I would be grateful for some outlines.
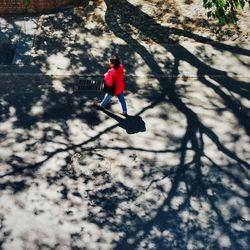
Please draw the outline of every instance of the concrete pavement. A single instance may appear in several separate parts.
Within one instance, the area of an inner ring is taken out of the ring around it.
[[[221,43],[191,32],[179,31],[153,21],[147,14],[127,1],[121,1],[122,8],[116,10],[115,1],[97,1],[91,3],[85,8],[44,16],[36,36],[30,65],[1,67],[0,99],[1,103],[0,144],[0,248],[7,249],[212,249],[247,249],[250,244],[250,208],[249,199],[250,183],[249,118],[250,114],[249,55],[247,44],[241,47],[231,44]],[[87,93],[76,91],[78,76],[101,77],[107,68],[106,59],[114,51],[119,54],[126,69],[126,97],[130,117],[126,119],[119,115],[120,107],[117,99],[113,98],[111,107],[104,112],[96,111],[93,107],[94,98],[102,98],[102,93]]]

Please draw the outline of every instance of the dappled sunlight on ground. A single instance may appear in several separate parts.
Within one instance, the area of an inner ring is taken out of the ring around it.
[[[244,233],[247,229],[246,223],[250,219],[248,201],[250,182],[246,161],[250,161],[248,152],[243,153],[249,144],[249,137],[245,135],[244,128],[235,130],[237,122],[228,109],[221,109],[224,105],[218,97],[211,93],[212,89],[202,85],[200,81],[194,78],[183,81],[180,77],[175,85],[179,95],[187,106],[200,117],[202,123],[218,135],[218,139],[223,146],[232,152],[232,157],[217,149],[219,145],[206,135],[202,138],[203,148],[200,168],[194,162],[197,152],[193,147],[192,142],[187,144],[185,150],[182,147],[187,127],[186,117],[167,98],[163,101],[150,104],[143,93],[138,92],[127,96],[131,115],[139,114],[145,124],[145,131],[129,135],[126,131],[126,127],[120,126],[123,119],[117,113],[120,107],[115,98],[110,110],[118,117],[109,116],[109,113],[91,113],[100,121],[92,124],[91,130],[84,114],[92,108],[90,102],[82,103],[84,97],[62,92],[45,85],[38,90],[45,94],[40,97],[44,104],[38,113],[33,110],[39,102],[39,97],[34,95],[34,106],[30,107],[30,100],[22,110],[31,110],[26,114],[34,118],[33,123],[23,127],[18,123],[17,108],[9,107],[8,119],[0,125],[0,132],[5,141],[1,143],[1,202],[4,230],[12,230],[10,235],[4,233],[4,244],[10,248],[23,246],[29,248],[45,245],[64,249],[74,246],[96,249],[114,248],[128,235],[125,245],[132,246],[136,244],[138,248],[148,247],[157,248],[159,243],[179,249],[184,241],[191,250],[203,247],[209,242],[210,246],[230,247],[233,239],[231,233],[221,229],[219,224],[231,225],[233,230],[243,237],[238,243],[243,247],[247,244],[244,238]],[[63,119],[56,113],[50,113],[50,118],[46,115],[54,105],[55,97],[68,99]],[[181,167],[180,160],[185,151],[185,162]],[[69,99],[74,106],[70,113]],[[242,163],[237,163],[237,156],[241,158]],[[66,84],[60,80],[64,89]],[[3,97],[10,95],[6,92]],[[15,227],[16,222],[21,226]],[[220,115],[216,113],[220,108]]]
[[[1,110],[0,137],[0,248],[9,249],[203,249],[248,249],[250,228],[250,205],[249,201],[250,185],[249,119],[250,115],[248,60],[249,50],[218,42],[187,30],[172,29],[165,23],[157,22],[151,15],[159,13],[165,1],[158,1],[159,6],[150,10],[151,1],[145,1],[142,11],[137,7],[140,1],[119,0],[119,9],[116,1],[107,0],[103,1],[85,1],[86,6],[42,16],[33,53],[32,67],[37,67],[40,75],[12,76],[1,76],[0,95]],[[96,99],[101,99],[104,93],[77,91],[78,75],[102,78],[107,69],[107,57],[114,52],[118,53],[126,69],[126,96],[129,117],[125,118],[120,114],[121,108],[117,98],[113,97],[110,107],[103,111],[97,111],[93,105]],[[171,36],[188,38],[178,43]]]

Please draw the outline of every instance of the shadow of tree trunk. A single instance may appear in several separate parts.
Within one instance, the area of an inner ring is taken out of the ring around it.
[[[187,125],[185,134],[182,141],[180,158],[178,168],[174,177],[173,184],[167,198],[152,219],[146,222],[140,222],[132,229],[126,235],[122,240],[117,243],[115,249],[136,249],[140,243],[141,239],[147,237],[153,226],[159,224],[163,219],[167,229],[168,227],[168,216],[172,213],[170,207],[171,200],[175,197],[178,185],[182,180],[192,187],[188,194],[203,195],[207,197],[207,187],[203,183],[201,169],[202,163],[201,159],[204,155],[204,150],[203,136],[205,135],[217,146],[218,150],[230,158],[243,168],[249,169],[249,164],[245,161],[241,159],[232,151],[223,146],[218,137],[212,130],[204,125],[193,111],[183,103],[176,91],[175,86],[176,78],[179,74],[178,67],[180,61],[185,61],[197,68],[199,74],[199,79],[208,76],[227,89],[248,99],[250,98],[250,86],[246,83],[235,80],[227,76],[226,72],[215,69],[205,64],[197,58],[181,45],[175,43],[170,37],[171,34],[190,37],[197,41],[212,42],[210,39],[203,38],[185,31],[163,27],[155,22],[153,19],[128,2],[124,0],[118,2],[111,0],[105,0],[107,6],[106,17],[106,21],[110,28],[118,37],[122,39],[128,44],[135,44],[136,52],[144,58],[145,62],[155,74],[158,81],[162,89],[162,93],[179,111],[185,115]],[[156,75],[163,75],[162,71],[153,57],[146,49],[146,48],[134,39],[132,37],[133,32],[129,25],[135,27],[142,34],[157,43],[162,45],[167,51],[171,52],[175,59],[173,68],[171,73],[172,77],[165,81]],[[208,198],[214,211],[216,212],[219,223],[231,241],[233,249],[242,249],[229,225],[225,223],[223,217],[212,200]],[[249,135],[248,123],[249,119],[248,114],[240,115],[236,112],[236,103],[229,99],[218,87],[217,92],[225,101],[227,106],[233,107],[234,113]],[[234,53],[250,54],[248,50],[232,47],[214,42],[211,45],[218,49],[227,50]],[[189,142],[194,153],[193,159],[191,163],[186,164],[186,152]],[[195,176],[192,183],[187,183],[187,172],[190,167],[195,168]],[[183,249],[183,245],[184,241],[178,238],[178,232],[175,232],[180,244],[172,249]],[[208,85],[208,81],[202,80],[201,83]],[[187,199],[184,203],[188,203],[188,196]],[[214,88],[210,83],[209,87]],[[130,13],[129,17],[125,13]],[[144,27],[147,22],[147,28]],[[245,118],[248,118],[246,122]]]

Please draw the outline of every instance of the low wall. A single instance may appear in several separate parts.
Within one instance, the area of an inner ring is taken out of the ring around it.
[[[35,13],[39,13],[55,9],[59,9],[59,8],[69,4],[76,4],[80,2],[79,0],[31,0],[30,4],[29,5],[25,5],[22,0],[0,0],[0,14],[14,14]]]

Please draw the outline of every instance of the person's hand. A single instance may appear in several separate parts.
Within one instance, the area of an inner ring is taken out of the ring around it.
[[[107,77],[105,76],[109,73],[105,73],[104,76]]]

